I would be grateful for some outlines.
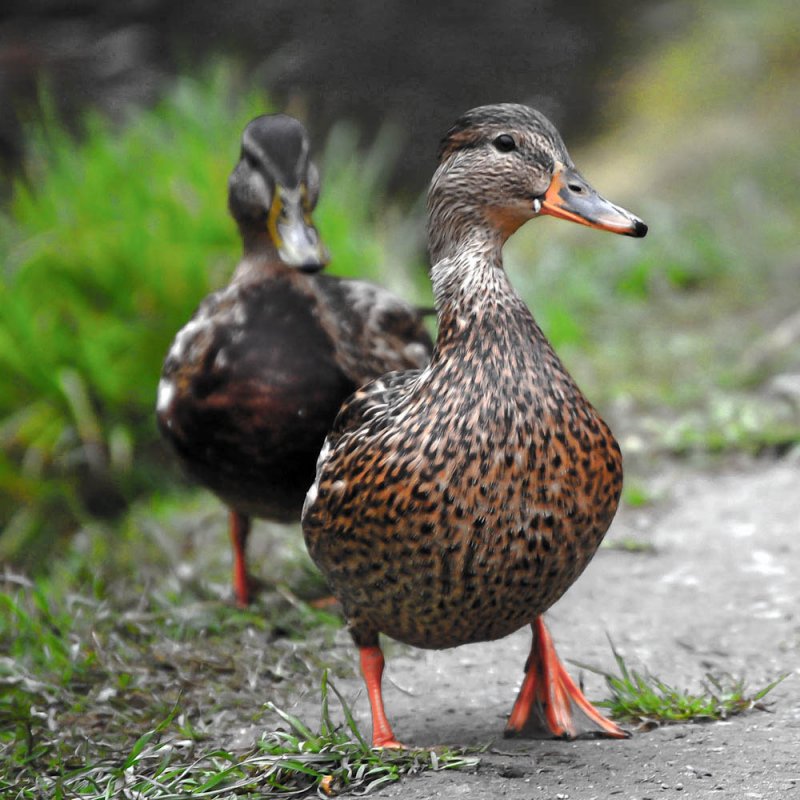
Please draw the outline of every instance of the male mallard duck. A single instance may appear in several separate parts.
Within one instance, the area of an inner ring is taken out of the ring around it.
[[[177,334],[166,358],[158,390],[157,413],[159,427],[190,475],[218,495],[231,508],[230,529],[234,553],[234,588],[238,603],[245,606],[249,599],[245,551],[251,516],[283,521],[298,520],[321,446],[342,401],[363,383],[387,371],[425,366],[433,346],[417,310],[386,291],[369,283],[319,274],[328,258],[311,218],[319,193],[319,172],[310,160],[308,135],[302,125],[290,116],[263,115],[250,122],[243,132],[240,159],[229,178],[229,208],[243,239],[244,254],[228,286],[204,299],[193,317]]]
[[[389,374],[361,388],[345,403],[322,450],[303,514],[304,535],[311,555],[342,604],[360,659],[372,711],[374,746],[399,746],[384,713],[381,683],[384,662],[378,639],[379,632],[420,648],[442,648],[503,637],[531,623],[533,643],[523,684],[507,725],[506,735],[529,735],[543,726],[551,736],[570,738],[585,732],[619,738],[628,735],[591,706],[560,663],[541,616],[570,587],[592,558],[615,514],[622,486],[621,453],[609,429],[581,393],[508,280],[502,262],[502,245],[525,221],[546,214],[629,236],[645,236],[645,223],[602,198],[575,169],[557,130],[543,115],[523,105],[503,104],[474,108],[457,121],[444,138],[428,197],[428,236],[439,331],[432,360],[425,368]]]

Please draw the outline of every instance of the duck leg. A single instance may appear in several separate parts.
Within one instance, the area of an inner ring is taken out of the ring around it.
[[[246,608],[250,601],[250,586],[246,566],[246,547],[251,525],[250,517],[235,510],[231,509],[230,514],[230,536],[233,549],[233,586],[237,605],[241,608]]]
[[[386,716],[383,703],[381,682],[384,666],[384,657],[378,644],[373,646],[363,646],[359,648],[361,670],[366,686],[371,708],[373,731],[372,747],[376,747],[400,748],[404,747],[396,739]]]
[[[550,635],[540,614],[532,624],[533,636],[532,648],[526,664],[526,675],[508,721],[505,733],[506,737],[575,739],[580,736],[590,735],[614,738],[628,738],[630,734],[600,714],[589,702],[569,675],[558,657]]]

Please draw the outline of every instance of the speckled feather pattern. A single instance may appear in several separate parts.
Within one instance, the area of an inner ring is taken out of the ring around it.
[[[621,456],[612,434],[573,383],[523,304],[506,284],[474,307],[468,336],[448,338],[448,320],[431,366],[424,370],[392,375],[363,388],[343,408],[328,442],[332,449],[318,476],[317,497],[304,516],[304,529],[309,550],[342,602],[357,644],[373,644],[379,631],[415,646],[439,648],[501,637],[517,629],[551,606],[582,572],[596,550],[616,511],[622,483]]]
[[[428,199],[432,277],[440,332],[430,366],[420,370],[386,376],[360,389],[342,408],[318,462],[317,479],[306,500],[302,523],[308,549],[343,605],[352,636],[359,647],[376,645],[379,632],[418,647],[441,648],[506,636],[543,613],[567,590],[592,558],[615,514],[623,484],[621,450],[604,422],[578,389],[503,272],[501,247],[510,234],[538,212],[537,198],[549,187],[555,163],[572,164],[557,131],[540,114],[521,106],[495,106],[471,112],[446,136]],[[498,134],[513,134],[518,145],[513,157],[491,146]]]

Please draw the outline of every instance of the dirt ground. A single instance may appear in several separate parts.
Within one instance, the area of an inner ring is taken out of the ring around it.
[[[746,677],[749,687],[757,688],[785,673],[791,674],[771,695],[771,712],[755,710],[722,723],[676,725],[634,734],[630,741],[504,741],[501,731],[519,686],[530,637],[526,629],[500,641],[433,653],[387,645],[386,708],[399,739],[408,745],[491,745],[474,772],[427,773],[382,790],[382,798],[544,798],[585,800],[615,797],[640,800],[673,796],[697,798],[800,798],[800,458],[790,456],[778,461],[756,459],[712,473],[686,470],[685,464],[662,471],[650,487],[660,499],[652,507],[620,513],[607,538],[610,545],[632,539],[653,544],[653,552],[631,552],[611,547],[602,549],[581,579],[547,615],[561,658],[613,669],[607,634],[632,667],[647,667],[660,678],[680,688],[699,689],[706,672]],[[336,681],[355,702],[356,713],[369,731],[368,705],[357,678]],[[582,671],[588,697],[599,699],[607,694],[601,676]],[[295,710],[313,715],[311,697],[299,702]]]

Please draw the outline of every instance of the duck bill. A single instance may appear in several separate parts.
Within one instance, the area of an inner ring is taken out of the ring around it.
[[[267,220],[268,231],[282,261],[288,265],[310,273],[322,270],[329,261],[329,254],[304,204],[304,186],[291,190],[277,184]]]
[[[587,226],[634,237],[643,237],[647,233],[648,227],[643,221],[626,210],[613,204],[598,194],[576,169],[560,164],[553,177],[550,186],[541,200],[540,214],[545,214],[571,221]]]

